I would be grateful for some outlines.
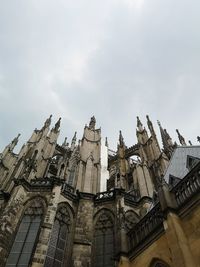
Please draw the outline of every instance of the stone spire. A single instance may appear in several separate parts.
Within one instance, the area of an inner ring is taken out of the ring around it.
[[[60,117],[58,121],[56,123],[53,129],[55,132],[58,132],[60,127],[61,117]]]
[[[9,146],[11,151],[12,151],[17,144],[19,140],[20,134],[18,134],[17,137],[15,137],[12,141]]]
[[[76,138],[77,132],[75,132],[71,142],[71,150],[74,150],[74,148],[76,144],[77,136]]]
[[[139,131],[143,131],[143,125],[140,120],[138,116],[137,117],[137,126]]]
[[[50,117],[46,119],[46,120],[42,129],[48,128],[49,127],[51,123],[52,115],[50,115]]]
[[[62,147],[67,147],[68,145],[67,141],[67,137],[65,137],[63,144],[62,142]]]
[[[164,128],[162,127],[160,121],[157,121],[160,131],[162,141],[163,145],[163,148],[165,153],[168,157],[169,158],[170,158],[174,149],[173,150],[174,146],[174,145],[171,138],[166,129],[162,129]]]
[[[94,116],[92,116],[89,124],[89,128],[93,130],[95,129],[96,120]]]
[[[179,141],[182,146],[186,146],[186,143],[184,138],[180,133],[178,129],[176,129],[176,131],[178,135]]]
[[[11,142],[12,143],[10,143],[5,147],[3,152],[0,154],[0,158],[2,159],[3,158],[7,155],[8,152],[12,152],[16,145],[17,145],[19,138],[20,134],[18,134],[17,137],[14,138]]]
[[[105,141],[105,146],[108,147],[108,138],[106,136]]]
[[[151,134],[153,137],[155,134],[155,133],[152,122],[150,121],[152,120],[150,120],[148,115],[146,115],[147,120],[147,124]]]
[[[121,130],[119,132],[119,144],[120,146],[124,146],[124,138],[123,138]]]

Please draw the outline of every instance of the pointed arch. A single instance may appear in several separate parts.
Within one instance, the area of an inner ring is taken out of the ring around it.
[[[40,228],[43,218],[45,204],[43,199],[39,197],[38,197],[31,200],[25,204],[25,209],[15,237],[15,239],[12,246],[6,262],[6,267],[15,266],[29,266],[32,256],[33,256],[36,245],[40,230]]]
[[[150,263],[149,267],[170,267],[169,264],[168,264],[162,260],[158,258],[153,258]]]
[[[69,248],[72,226],[73,215],[71,211],[66,203],[60,203],[57,210],[54,222],[48,247],[47,254],[44,266],[47,267],[55,267],[53,266],[59,267],[63,266],[66,256],[68,252]]]
[[[95,219],[94,232],[93,254],[93,257],[94,267],[114,267],[114,218],[112,212],[106,209],[103,209],[98,212]]]

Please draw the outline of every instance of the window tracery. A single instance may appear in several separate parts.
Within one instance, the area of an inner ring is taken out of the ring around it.
[[[18,266],[22,267],[29,266],[34,250],[41,223],[42,219],[43,211],[43,206],[40,199],[34,199],[30,204],[25,211],[20,224],[11,249],[6,263],[6,267],[14,266]]]
[[[97,221],[95,226],[94,243],[94,266],[97,267],[113,267],[114,265],[114,225],[112,217],[110,213],[104,211],[99,217]]]
[[[49,267],[61,267],[63,263],[65,256],[65,252],[66,250],[68,237],[70,232],[71,224],[71,220],[69,212],[66,206],[62,205],[57,211],[52,231],[48,248],[47,253],[46,261],[44,266]]]

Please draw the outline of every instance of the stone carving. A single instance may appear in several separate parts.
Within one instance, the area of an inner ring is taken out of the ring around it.
[[[138,222],[138,218],[134,212],[130,210],[131,211],[127,211],[125,214],[125,227],[127,231],[128,229],[128,231],[133,228],[136,223]]]
[[[4,234],[5,231],[9,233],[12,233],[13,231],[13,223],[16,217],[17,212],[19,211],[22,205],[24,197],[22,194],[18,199],[15,199],[11,205],[7,206],[7,207],[3,212],[0,219],[0,236]]]

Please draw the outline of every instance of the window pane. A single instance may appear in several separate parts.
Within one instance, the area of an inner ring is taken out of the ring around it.
[[[27,234],[28,228],[26,232],[18,232],[16,238],[16,242],[24,242],[25,239]]]
[[[41,217],[39,216],[34,216],[34,218],[29,215],[24,215],[24,216],[21,222],[12,247],[9,255],[7,261],[6,266],[28,266],[32,253],[34,245],[39,228],[39,223],[37,222],[41,221]]]
[[[65,244],[65,240],[61,239],[59,239],[58,242],[57,246],[59,249],[63,249],[64,251]]]
[[[62,265],[66,248],[67,235],[68,235],[70,227],[71,222],[69,213],[66,207],[62,206],[57,212],[56,214],[56,218],[54,224],[51,235],[49,245],[45,262],[45,267],[54,266],[52,267],[60,266]]]
[[[61,265],[62,263],[56,260],[54,262],[54,267],[61,267]]]
[[[23,253],[20,255],[19,264],[23,264],[27,266],[28,266],[29,261],[31,254],[32,253]]]
[[[30,222],[25,221],[27,222],[25,222],[23,219],[22,223],[21,223],[18,231],[21,232],[27,231],[30,224]]]
[[[55,253],[56,247],[49,245],[48,249],[47,254],[48,255],[52,257],[54,257]]]
[[[29,253],[27,252],[31,253],[33,248],[34,244],[33,242],[29,242],[25,243],[23,250],[24,253]]]
[[[19,257],[19,254],[17,253],[10,253],[10,255],[9,255],[6,266],[7,266],[7,264],[15,264],[17,261]]]
[[[40,225],[40,220],[39,222],[33,221],[32,222],[30,228],[31,231],[37,231]]]
[[[45,265],[46,266],[50,267],[54,267],[54,259],[47,256],[46,258]]]
[[[14,242],[12,249],[12,252],[15,253],[19,253],[21,251],[23,244],[23,242]]]
[[[111,218],[108,213],[104,213],[100,215],[95,227],[94,248],[94,266],[97,267],[114,267],[114,259],[113,261],[114,255],[114,239],[113,226],[113,222]]]
[[[60,230],[60,236],[63,240],[64,239],[66,238],[67,230],[67,226],[65,225],[63,225]]]
[[[55,259],[56,259],[62,262],[63,258],[63,250],[57,249],[56,248]]]

